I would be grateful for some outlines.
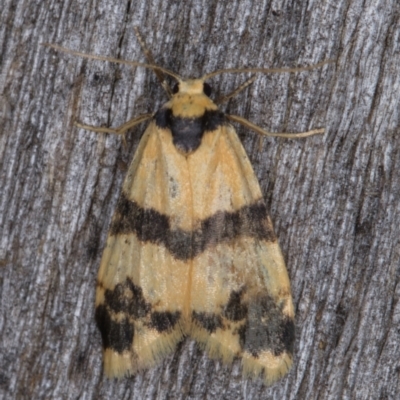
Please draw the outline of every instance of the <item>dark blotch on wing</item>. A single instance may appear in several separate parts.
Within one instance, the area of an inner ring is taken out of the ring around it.
[[[248,309],[247,305],[241,303],[241,298],[244,291],[243,289],[239,291],[232,291],[228,302],[224,309],[224,317],[232,321],[238,321],[242,320],[247,317]]]
[[[120,353],[131,348],[134,336],[134,326],[127,318],[123,318],[121,321],[117,322],[113,320],[105,305],[99,305],[96,309],[95,318],[98,326],[101,333],[104,349],[110,348],[116,352]]]
[[[151,305],[145,301],[141,288],[133,283],[129,277],[124,283],[117,284],[113,290],[106,289],[105,294],[105,304],[110,307],[110,309],[116,313],[123,312],[135,318],[141,318],[147,315],[151,308]]]
[[[178,321],[180,317],[181,313],[177,311],[175,312],[170,312],[166,311],[164,312],[153,312],[151,315],[151,327],[155,329],[159,332],[163,332],[167,331],[172,330]]]
[[[193,311],[192,314],[192,318],[202,327],[210,333],[211,333],[215,332],[217,328],[222,328],[223,324],[222,323],[222,316],[214,313],[197,312]]]
[[[271,350],[276,357],[285,351],[292,355],[293,351],[295,334],[294,320],[282,314],[281,309],[270,296],[266,295],[258,298],[253,302],[249,304],[248,317],[247,324],[239,331],[241,346],[248,352],[257,358],[261,351]]]

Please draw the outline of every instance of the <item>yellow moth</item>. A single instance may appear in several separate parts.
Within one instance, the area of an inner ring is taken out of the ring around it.
[[[271,134],[238,116],[224,114],[210,97],[210,87],[205,81],[220,73],[259,72],[300,72],[324,65],[327,61],[310,67],[287,69],[272,69],[256,68],[221,70],[206,75],[198,79],[184,79],[170,71],[155,65],[152,55],[136,33],[149,62],[145,64],[80,53],[52,45],[48,46],[79,56],[150,68],[155,71],[170,99],[158,112],[140,116],[115,129],[76,124],[82,128],[98,132],[123,134],[129,129],[146,120],[150,120],[129,168],[112,222],[100,265],[96,293],[96,320],[102,335],[104,351],[104,372],[109,377],[123,377],[153,365],[175,350],[177,344],[185,335],[194,338],[209,355],[230,364],[235,358],[241,359],[244,376],[262,376],[268,385],[286,374],[292,364],[294,336],[294,312],[289,281],[283,258],[253,169],[230,120],[238,122],[263,135],[286,137],[304,137],[323,132],[319,129],[297,134]],[[172,91],[166,83],[164,73],[178,81]],[[233,96],[253,82],[252,78],[220,102]]]

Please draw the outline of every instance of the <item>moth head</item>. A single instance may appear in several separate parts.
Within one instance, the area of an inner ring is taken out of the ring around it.
[[[211,86],[202,79],[191,79],[189,80],[183,80],[179,81],[173,86],[172,91],[173,94],[181,93],[192,94],[190,95],[199,94],[203,94],[210,97],[212,91]]]

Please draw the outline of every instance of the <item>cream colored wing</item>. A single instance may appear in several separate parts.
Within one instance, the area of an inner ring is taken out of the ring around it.
[[[104,351],[104,371],[110,377],[134,374],[136,370],[150,366],[175,349],[176,344],[182,337],[185,326],[183,319],[188,292],[190,273],[185,256],[190,249],[180,245],[187,242],[191,226],[191,194],[186,159],[174,149],[169,130],[160,130],[152,121],[143,136],[125,179],[121,196],[112,223],[99,270],[96,297],[96,319],[102,334]],[[187,231],[176,231],[178,225]]]
[[[252,376],[262,374],[267,383],[271,383],[285,374],[291,366],[294,336],[294,313],[290,290],[290,285],[283,258],[264,204],[258,183],[247,156],[233,128],[229,125],[206,134],[199,149],[187,159],[192,182],[194,227],[193,232],[193,256],[189,261],[191,265],[191,280],[190,301],[192,313],[192,324],[191,335],[203,344],[212,357],[219,357],[228,363],[235,357],[241,357],[245,374]]]

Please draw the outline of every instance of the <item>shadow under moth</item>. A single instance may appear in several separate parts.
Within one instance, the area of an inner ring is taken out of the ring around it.
[[[244,376],[261,376],[268,385],[286,374],[292,363],[295,333],[294,312],[288,274],[258,182],[246,153],[230,121],[235,121],[262,135],[296,138],[322,133],[323,128],[293,135],[269,133],[241,117],[224,113],[217,106],[238,93],[254,81],[254,76],[230,94],[215,102],[209,97],[211,90],[205,81],[221,73],[258,73],[306,71],[331,62],[326,61],[310,67],[282,69],[251,68],[219,70],[197,79],[184,79],[172,72],[156,65],[140,34],[135,31],[148,60],[148,64],[80,53],[53,45],[46,45],[73,55],[149,68],[156,73],[169,98],[168,102],[155,113],[142,115],[115,129],[75,124],[79,127],[97,132],[122,134],[143,121],[150,121],[141,139],[124,181],[121,195],[111,224],[98,275],[96,294],[96,321],[101,332],[104,350],[104,372],[109,377],[124,377],[153,365],[175,350],[177,344],[185,336],[191,337],[211,356],[229,364],[236,358],[241,359]],[[172,90],[166,82],[165,74],[177,80]]]

